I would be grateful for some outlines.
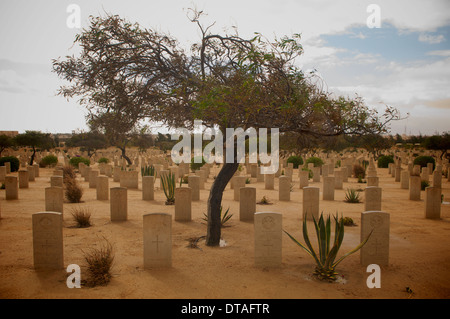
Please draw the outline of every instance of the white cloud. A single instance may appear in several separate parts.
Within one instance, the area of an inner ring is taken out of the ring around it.
[[[433,56],[450,57],[450,50],[433,50],[435,51],[431,51],[427,52],[427,55],[432,56]]]
[[[444,36],[442,35],[435,35],[424,34],[420,34],[418,39],[419,41],[431,44],[437,44],[442,42],[446,40]]]

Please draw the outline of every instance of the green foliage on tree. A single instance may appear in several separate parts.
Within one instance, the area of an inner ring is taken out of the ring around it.
[[[30,159],[29,165],[33,165],[33,164],[37,149],[43,149],[48,150],[55,147],[54,141],[49,133],[42,133],[39,131],[25,131],[25,133],[21,134],[14,137],[14,141],[16,145],[24,147],[31,147],[33,152]]]

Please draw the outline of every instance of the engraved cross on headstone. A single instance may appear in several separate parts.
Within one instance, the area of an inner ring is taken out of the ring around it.
[[[159,240],[159,235],[157,235],[156,238],[157,239],[151,242],[156,243],[156,250],[158,254],[159,252],[159,243],[163,243],[164,242]]]

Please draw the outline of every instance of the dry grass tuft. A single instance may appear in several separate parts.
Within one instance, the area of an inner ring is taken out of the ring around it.
[[[107,285],[110,281],[112,277],[111,273],[111,269],[113,265],[114,257],[112,245],[110,243],[105,237],[104,242],[97,248],[91,248],[89,252],[84,252],[85,261],[87,262],[88,266],[87,271],[88,269],[89,278],[86,282],[87,286],[93,287],[101,285]]]
[[[71,213],[76,223],[76,227],[81,228],[86,228],[91,226],[90,218],[91,216],[90,209],[85,207],[81,208],[74,208]]]

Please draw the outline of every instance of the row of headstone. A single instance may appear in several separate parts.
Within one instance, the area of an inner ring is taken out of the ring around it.
[[[62,213],[54,212],[40,212],[32,215],[33,247],[33,260],[35,269],[40,270],[62,269],[64,260],[63,255],[63,223]],[[152,213],[143,215],[143,251],[144,269],[172,267],[172,215],[163,213]],[[254,259],[256,267],[281,267],[282,255],[282,214],[274,212],[255,212],[254,217]],[[378,211],[366,211],[361,214],[361,241],[365,240],[371,232],[371,236],[366,244],[360,249],[360,260],[363,265],[376,264],[383,266],[389,265],[389,213]]]

